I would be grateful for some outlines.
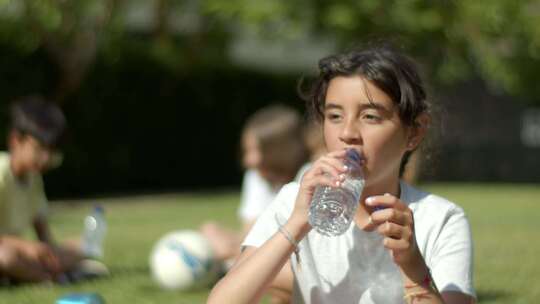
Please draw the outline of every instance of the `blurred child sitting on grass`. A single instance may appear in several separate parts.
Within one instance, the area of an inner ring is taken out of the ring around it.
[[[47,221],[47,200],[41,174],[60,164],[61,156],[56,148],[63,134],[66,124],[65,118],[59,107],[38,97],[27,97],[15,102],[11,110],[11,124],[8,136],[8,153],[0,151],[0,278],[3,283],[40,282],[48,281],[65,282],[69,279],[69,274],[79,266],[83,257],[78,245],[56,245]],[[23,236],[31,226],[35,232],[38,240],[27,240]]]
[[[301,167],[307,161],[308,153],[302,137],[302,118],[294,109],[281,105],[271,105],[257,111],[247,121],[241,135],[242,159],[242,164],[246,171],[244,175],[241,193],[241,203],[238,213],[244,227],[240,232],[228,229],[213,222],[209,222],[203,225],[201,229],[204,236],[210,241],[217,259],[223,261],[232,261],[240,252],[240,245],[245,235],[259,216],[273,199],[283,185],[293,180]]]

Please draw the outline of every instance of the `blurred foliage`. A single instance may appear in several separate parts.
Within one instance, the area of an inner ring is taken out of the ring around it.
[[[389,40],[403,48],[422,63],[431,84],[452,86],[437,88],[445,94],[455,96],[449,100],[458,116],[454,136],[444,136],[445,144],[468,152],[459,154],[448,148],[440,158],[443,169],[428,178],[443,180],[491,180],[538,181],[538,170],[527,170],[538,165],[537,150],[524,148],[519,141],[519,109],[505,109],[500,117],[487,110],[510,103],[502,99],[498,104],[471,93],[489,83],[494,90],[519,96],[508,100],[540,101],[535,97],[540,91],[535,79],[540,78],[540,0],[502,1],[343,0],[339,1],[275,0],[271,1],[229,0],[0,0],[0,119],[7,121],[7,101],[19,96],[38,92],[61,103],[70,123],[71,137],[66,148],[64,165],[48,175],[48,190],[52,195],[73,196],[91,193],[154,189],[237,185],[241,178],[241,169],[237,162],[239,134],[243,122],[255,110],[273,101],[280,101],[303,109],[294,86],[301,74],[307,72],[320,52],[307,53],[329,41],[335,49],[346,49],[377,39]],[[264,42],[251,50],[255,57],[245,61],[251,64],[282,57],[297,70],[262,70],[237,64],[230,49],[246,47],[240,42],[254,38]],[[510,132],[492,131],[496,125],[509,130],[502,117],[515,119],[508,124],[518,129]],[[508,148],[494,150],[480,140],[481,136]],[[487,122],[472,116],[469,123],[460,113],[483,113]],[[267,57],[262,52],[279,44],[278,51]],[[472,125],[477,129],[485,125],[483,134],[471,136]],[[466,88],[466,96],[454,92],[461,86]],[[4,124],[0,129],[0,137],[7,138]],[[512,159],[520,159],[520,164],[509,164]],[[520,157],[508,157],[511,150]],[[471,162],[479,168],[470,171]]]
[[[135,52],[152,58],[159,64],[171,70],[188,70],[188,66],[212,65],[222,60],[223,43],[227,36],[219,26],[212,26],[213,22],[201,12],[197,1],[137,0],[84,0],[72,1],[50,0],[0,0],[0,43],[16,49],[21,55],[29,57],[36,53],[44,51],[57,70],[56,80],[49,98],[61,102],[80,89],[83,80],[98,57],[112,64],[119,61],[121,55],[127,52]]]
[[[505,0],[454,1],[392,0],[348,0],[336,1],[278,0],[262,5],[258,2],[247,0],[204,0],[206,11],[243,25],[248,25],[264,34],[270,29],[271,35],[286,35],[325,34],[335,38],[340,48],[352,47],[360,42],[377,38],[390,39],[407,50],[425,64],[436,81],[443,84],[450,84],[468,79],[477,73],[494,88],[501,88],[511,94],[523,96],[532,99],[540,92],[540,87],[535,83],[540,75],[540,0],[509,1]]]
[[[348,48],[376,38],[392,40],[421,61],[435,81],[446,85],[469,79],[474,75],[479,75],[494,88],[500,88],[511,94],[532,98],[540,92],[536,82],[540,75],[540,0],[510,1],[506,0],[450,1],[345,0],[337,1],[309,0],[284,0],[264,1],[242,0],[82,0],[75,1],[57,0],[0,0],[0,40],[15,46],[22,52],[30,53],[44,47],[59,67],[61,73],[55,98],[60,99],[77,89],[88,67],[99,52],[113,60],[121,48],[135,48],[142,52],[147,52],[164,65],[173,69],[182,69],[189,65],[205,63],[215,64],[224,61],[224,49],[239,29],[247,29],[269,39],[325,36],[334,39],[339,49]]]

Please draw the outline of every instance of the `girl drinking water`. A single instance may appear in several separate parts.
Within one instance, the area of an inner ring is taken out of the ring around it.
[[[299,183],[293,182],[284,186],[274,201],[259,218],[243,242],[243,250],[235,265],[211,292],[207,303],[256,303],[268,289],[279,283],[282,289],[291,286],[294,303],[475,303],[472,273],[472,242],[469,224],[462,208],[445,199],[417,189],[403,182],[400,178],[409,157],[421,144],[430,123],[430,109],[422,82],[414,65],[407,57],[388,47],[376,47],[321,59],[319,66],[320,73],[312,88],[308,105],[309,109],[322,124],[327,153],[313,162]],[[365,184],[353,222],[344,234],[334,237],[326,237],[313,230],[308,222],[309,207],[315,190],[318,186],[339,187],[346,171],[343,162],[345,149],[356,149],[363,157],[362,167],[365,177]],[[283,278],[290,278],[287,284],[283,284]]]

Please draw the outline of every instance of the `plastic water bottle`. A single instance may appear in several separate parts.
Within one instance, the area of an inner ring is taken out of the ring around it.
[[[85,217],[84,222],[84,229],[82,249],[85,256],[92,258],[103,258],[103,242],[106,234],[107,226],[106,221],[104,215],[104,210],[102,206],[96,205],[94,208],[92,213]]]
[[[310,207],[309,216],[309,222],[316,231],[327,236],[336,236],[344,233],[349,227],[355,214],[365,182],[361,165],[362,156],[354,149],[349,149],[346,153],[346,157],[344,163],[347,167],[346,178],[339,187],[320,186],[316,188]]]

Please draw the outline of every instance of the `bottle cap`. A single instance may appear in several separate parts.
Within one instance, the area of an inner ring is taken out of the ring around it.
[[[362,158],[360,154],[359,154],[357,150],[350,148],[351,149],[347,149],[346,153],[346,157],[356,163],[359,164]]]
[[[345,164],[348,168],[349,173],[355,172],[354,175],[360,174],[358,175],[363,176],[362,165],[363,157],[357,150],[350,148],[346,150],[346,155]]]

